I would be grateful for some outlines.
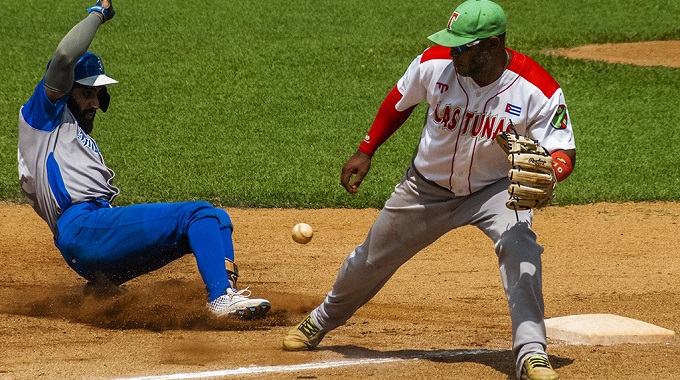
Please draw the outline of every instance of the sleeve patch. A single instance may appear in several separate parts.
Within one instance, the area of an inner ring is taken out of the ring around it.
[[[567,129],[568,118],[566,105],[560,104],[552,119],[550,124],[552,128],[559,129]]]

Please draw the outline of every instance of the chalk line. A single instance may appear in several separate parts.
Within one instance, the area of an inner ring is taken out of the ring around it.
[[[428,353],[403,357],[369,358],[361,359],[310,363],[291,365],[263,366],[253,366],[230,369],[188,373],[181,373],[164,375],[122,378],[112,379],[113,380],[166,380],[203,379],[234,376],[239,375],[247,375],[267,373],[275,373],[292,372],[308,370],[356,366],[374,364],[380,364],[403,361],[450,357],[465,355],[473,355],[487,353],[499,352],[502,350],[456,350],[454,351],[444,351],[433,353]]]

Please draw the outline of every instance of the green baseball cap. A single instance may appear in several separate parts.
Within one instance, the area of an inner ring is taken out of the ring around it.
[[[455,9],[448,22],[447,28],[440,31],[429,36],[428,39],[439,45],[449,47],[455,47],[467,44],[473,41],[503,34],[506,30],[506,17],[502,8],[494,2],[489,0],[467,0],[461,4]]]

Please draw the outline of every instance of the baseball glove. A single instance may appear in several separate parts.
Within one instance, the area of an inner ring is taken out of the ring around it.
[[[553,198],[556,184],[556,177],[551,156],[536,140],[518,135],[514,130],[510,132],[503,132],[498,135],[495,140],[506,153],[512,166],[508,173],[508,177],[512,183],[507,187],[511,198],[505,203],[509,209],[520,210],[537,209],[549,205]]]

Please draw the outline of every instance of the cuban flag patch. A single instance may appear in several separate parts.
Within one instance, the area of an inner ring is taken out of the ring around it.
[[[522,108],[516,105],[509,103],[506,104],[505,112],[511,115],[519,117],[521,114],[521,112]]]

